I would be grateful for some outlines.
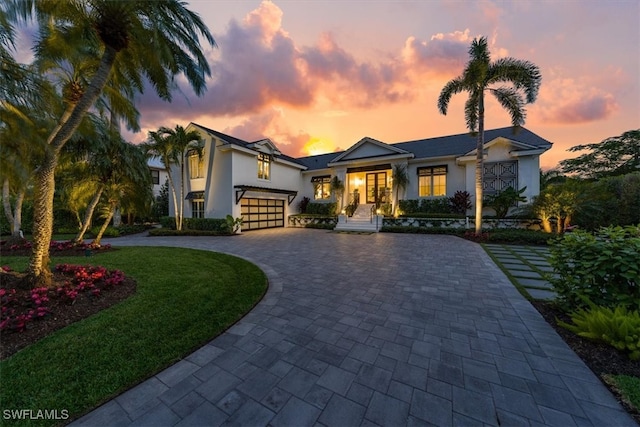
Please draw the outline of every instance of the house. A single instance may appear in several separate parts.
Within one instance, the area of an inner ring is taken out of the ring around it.
[[[284,155],[270,139],[248,142],[191,122],[186,130],[200,132],[205,143],[202,158],[195,154],[188,156],[185,180],[185,217],[200,217],[223,218],[228,214],[245,219],[241,230],[249,230],[287,226],[287,216],[297,213],[297,205],[304,196],[316,202],[332,201],[329,189],[332,177],[337,177],[346,185],[341,206],[357,200],[362,205],[375,203],[375,197],[384,197],[384,202],[393,204],[397,203],[392,181],[392,169],[395,164],[405,165],[409,176],[409,185],[397,198],[408,199],[451,197],[458,189],[474,194],[475,178],[476,138],[466,133],[455,135],[389,144],[366,136],[344,151],[299,158]],[[512,127],[485,131],[485,147],[484,186],[486,194],[498,192],[510,186],[518,189],[527,187],[523,195],[529,200],[539,193],[539,157],[553,144],[523,127],[515,135]],[[179,170],[174,168],[174,172],[179,186]],[[176,210],[171,206],[170,215]]]
[[[168,179],[168,173],[163,163],[160,159],[156,158],[151,158],[147,160],[147,164],[149,168],[151,173],[152,183],[152,191],[154,198],[158,197],[160,193],[162,187]]]

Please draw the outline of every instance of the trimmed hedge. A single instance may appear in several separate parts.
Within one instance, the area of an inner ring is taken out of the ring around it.
[[[305,214],[322,215],[326,215],[328,216],[335,215],[337,207],[337,202],[323,203],[314,203],[312,202],[307,205]]]
[[[184,229],[180,231],[164,228],[155,229],[149,230],[149,236],[157,236],[155,237],[164,236],[226,236],[233,235],[228,232],[229,231],[223,232],[208,230],[194,230]]]
[[[212,218],[183,218],[183,230],[206,231],[212,231],[221,234],[230,234],[229,225],[226,219]],[[175,230],[175,217],[161,217],[159,221],[163,229]]]

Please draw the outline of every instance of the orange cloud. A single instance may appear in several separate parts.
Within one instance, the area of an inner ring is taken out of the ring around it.
[[[618,110],[619,106],[613,93],[594,84],[590,79],[582,78],[569,78],[558,76],[550,81],[546,81],[542,84],[538,101],[531,108],[532,113],[538,115],[540,121],[557,124],[574,124],[592,122],[608,118]],[[552,70],[552,75],[556,73]]]

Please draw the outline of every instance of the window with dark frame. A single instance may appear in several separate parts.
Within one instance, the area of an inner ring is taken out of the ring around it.
[[[192,218],[204,218],[204,200],[202,199],[195,199],[191,201],[192,213]]]
[[[161,171],[152,169],[151,171],[152,183],[155,185],[159,185],[160,177],[160,172]]]
[[[312,177],[311,181],[314,187],[314,200],[326,200],[331,198],[330,190],[331,176],[327,175],[328,176],[324,176]]]
[[[423,167],[418,168],[419,197],[429,197],[446,196],[446,185],[447,165],[443,166]]]
[[[270,170],[271,158],[268,154],[260,153],[258,155],[258,179],[270,180]]]

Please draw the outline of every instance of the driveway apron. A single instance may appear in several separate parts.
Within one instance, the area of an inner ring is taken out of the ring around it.
[[[453,236],[398,234],[344,234],[325,231],[287,228],[249,232],[234,237],[127,237],[109,241],[115,246],[174,246],[216,251],[238,256],[256,264],[268,275],[269,289],[263,300],[243,319],[196,352],[76,421],[73,425],[155,425],[205,426],[227,425],[254,426],[465,425],[538,425],[633,426],[637,425],[590,370],[519,293],[479,245]]]

